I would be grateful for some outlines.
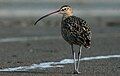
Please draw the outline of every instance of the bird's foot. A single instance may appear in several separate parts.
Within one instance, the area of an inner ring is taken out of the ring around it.
[[[77,70],[76,70],[72,73],[75,74],[79,74],[82,73]]]

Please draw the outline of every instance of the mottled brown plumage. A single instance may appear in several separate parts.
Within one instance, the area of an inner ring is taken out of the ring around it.
[[[68,5],[65,5],[63,6],[58,10],[48,14],[42,17],[35,22],[35,26],[37,22],[46,17],[54,13],[57,13],[58,12],[63,15],[61,23],[61,33],[63,37],[65,40],[66,41],[71,45],[72,53],[74,61],[74,73],[76,74],[80,73],[79,70],[79,64],[81,56],[82,45],[83,46],[86,48],[89,48],[91,43],[91,33],[89,25],[86,23],[86,21],[78,17],[74,16],[73,17],[73,12],[72,8]],[[79,45],[78,57],[78,61],[76,64],[76,54],[74,50],[73,49],[73,45]]]
[[[91,41],[91,32],[89,27],[87,23],[85,23],[87,22],[82,19],[75,16],[70,16],[68,17],[64,20],[62,20],[61,25],[61,32],[64,39],[70,44],[80,45],[81,46],[82,45],[87,48],[90,47]]]

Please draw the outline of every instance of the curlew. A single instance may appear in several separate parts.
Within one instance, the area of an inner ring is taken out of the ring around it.
[[[90,48],[91,40],[91,33],[89,25],[86,23],[86,21],[80,18],[73,15],[73,11],[71,7],[72,6],[66,5],[63,6],[59,9],[58,10],[48,14],[44,16],[43,16],[36,21],[34,25],[36,25],[38,21],[39,21],[44,18],[55,13],[58,13],[63,15],[61,23],[61,32],[62,36],[66,42],[68,42],[70,45],[72,50],[72,54],[74,61],[74,74],[76,74],[80,73],[79,71],[79,67],[81,55],[81,51],[83,46],[86,48]],[[75,50],[74,52],[73,45],[78,45],[79,47],[79,51],[77,53],[79,55],[77,55],[76,54]],[[77,60],[76,61],[76,56],[77,56],[77,58],[79,59]]]

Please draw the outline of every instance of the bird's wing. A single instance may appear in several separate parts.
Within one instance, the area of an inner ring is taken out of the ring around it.
[[[65,27],[69,28],[69,31],[70,29],[71,33],[77,41],[84,45],[86,48],[90,46],[91,40],[91,33],[89,25],[86,23],[87,22],[77,17],[72,17],[72,18],[67,21],[69,22],[66,22],[66,23],[67,26]]]
[[[80,34],[84,40],[84,46],[86,47],[90,47],[91,41],[91,31],[89,25],[85,22],[87,21],[81,20],[84,21],[80,23],[82,23],[82,27],[81,25],[77,24],[80,26],[81,26],[81,30],[80,31],[81,33]]]

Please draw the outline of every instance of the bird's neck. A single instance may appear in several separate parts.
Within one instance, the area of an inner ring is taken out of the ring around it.
[[[63,19],[64,20],[69,17],[73,15],[72,13],[68,14],[63,14],[62,20]]]

